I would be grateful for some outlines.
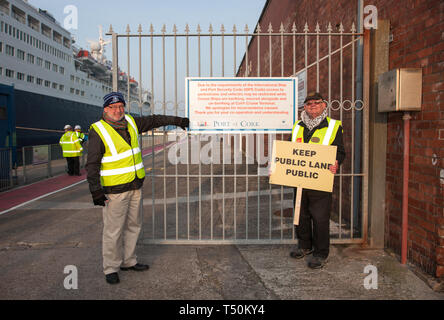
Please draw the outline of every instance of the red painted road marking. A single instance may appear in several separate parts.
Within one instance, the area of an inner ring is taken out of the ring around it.
[[[81,176],[70,176],[66,174],[50,178],[16,189],[0,193],[0,214],[4,211],[34,199],[59,190],[80,182],[86,179],[86,169],[81,169]],[[150,148],[142,151],[142,157],[152,153],[152,149]],[[157,146],[153,149],[156,152],[164,148],[162,146]]]

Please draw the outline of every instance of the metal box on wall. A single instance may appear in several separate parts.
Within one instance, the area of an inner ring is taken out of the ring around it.
[[[418,68],[401,68],[389,71],[379,76],[378,87],[378,111],[381,112],[404,111],[421,111],[422,91],[422,69]]]

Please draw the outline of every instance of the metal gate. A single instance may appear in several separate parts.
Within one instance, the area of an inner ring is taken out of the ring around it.
[[[174,26],[170,34],[165,26],[157,33],[151,24],[147,34],[139,24],[137,33],[131,33],[129,25],[125,33],[119,34],[110,29],[107,34],[112,36],[113,56],[113,89],[117,90],[123,80],[126,84],[127,96],[130,96],[132,76],[139,80],[139,93],[139,100],[127,103],[131,112],[184,116],[185,77],[245,77],[298,76],[305,78],[305,88],[322,91],[328,103],[330,117],[342,120],[347,157],[335,179],[330,229],[332,243],[363,243],[367,239],[368,189],[368,79],[362,75],[368,75],[368,32],[357,33],[353,25],[348,33],[340,23],[337,33],[328,25],[326,32],[321,32],[319,24],[312,33],[306,25],[302,33],[297,31],[294,25],[286,28],[281,24],[279,32],[274,32],[271,24],[264,33],[259,25],[251,33],[247,26],[239,33],[235,25],[230,33],[222,25],[218,33],[210,26],[205,34],[199,25],[193,33],[187,25],[183,33]],[[274,139],[289,139],[286,134],[195,134],[161,128],[148,134],[161,136],[160,145],[152,145],[153,152],[145,159],[146,179],[143,191],[143,229],[141,239],[144,243],[179,244],[252,244],[295,243],[295,233],[292,223],[293,189],[268,184],[268,153]],[[150,110],[143,110],[142,94],[152,97]],[[128,73],[126,79],[122,79],[118,66],[119,62]],[[118,61],[124,52],[127,58]]]

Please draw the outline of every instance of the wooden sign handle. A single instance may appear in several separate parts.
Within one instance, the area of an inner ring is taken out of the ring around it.
[[[294,207],[294,222],[293,220],[294,225],[299,225],[299,218],[300,214],[301,200],[302,192],[303,188],[301,187],[297,187],[296,190],[296,195]]]

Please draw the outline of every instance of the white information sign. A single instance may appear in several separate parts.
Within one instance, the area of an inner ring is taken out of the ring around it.
[[[235,133],[258,132],[265,131],[270,132],[291,132],[292,128],[297,116],[297,104],[298,100],[297,87],[298,80],[295,76],[291,78],[186,78],[186,85],[185,102],[186,115],[190,120],[190,131],[195,131],[213,133],[218,133],[223,131]]]

